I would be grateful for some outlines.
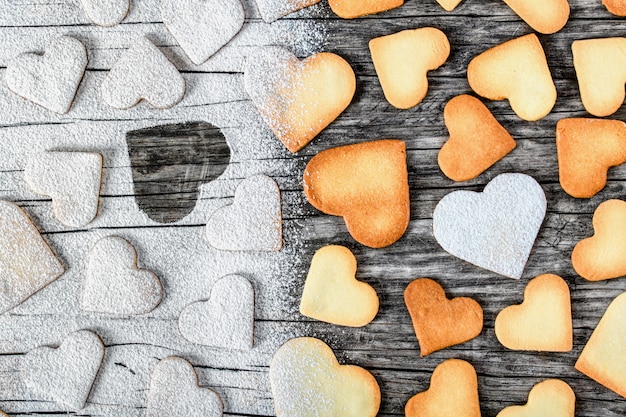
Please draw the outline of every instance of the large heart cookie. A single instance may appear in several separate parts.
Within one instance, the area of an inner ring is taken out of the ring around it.
[[[254,316],[254,290],[250,282],[244,277],[237,275],[229,275],[218,280],[213,287],[208,301],[195,302],[185,308],[179,316],[179,330],[184,338],[194,343],[201,345],[243,350],[252,348],[253,344]]]
[[[422,278],[411,282],[407,287],[404,293],[404,300],[411,317],[420,348],[420,356],[424,357],[435,351],[471,340],[479,335],[483,326],[483,311],[479,304],[471,298],[461,297],[450,300],[447,298],[443,288],[436,281],[426,278]]]
[[[82,5],[86,13],[90,20],[98,25],[107,27],[117,25],[127,16],[130,6],[130,0],[81,0]]]
[[[615,15],[620,16],[626,16],[626,0],[602,0],[602,4],[606,7],[609,12]]]
[[[379,302],[376,292],[369,284],[357,281],[355,277],[357,266],[356,259],[350,250],[342,246],[330,245],[319,249],[313,257],[305,283],[299,311],[306,316],[333,324],[356,327],[361,327],[371,322],[378,312]]]
[[[255,53],[248,57],[244,75],[244,84],[246,90],[267,124],[288,150],[294,153],[301,149],[341,114],[350,103],[356,90],[356,80],[354,72],[348,63],[337,55],[327,52],[315,54],[301,61],[292,52],[280,47],[258,48]]]
[[[9,89],[15,93],[37,104],[57,113],[64,114],[69,111],[86,68],[88,62],[86,49],[82,43],[76,39],[66,36],[62,36],[51,41],[42,56],[32,53],[25,53],[18,56],[7,64],[5,78]]]
[[[572,349],[573,337],[570,292],[567,284],[560,276],[545,274],[532,279],[527,285],[524,294],[523,304],[506,307],[498,315],[495,322],[495,333],[501,344],[512,350],[527,350],[561,352],[567,352]]]
[[[351,19],[367,15],[379,13],[385,11],[402,6],[405,0],[329,0],[329,4],[334,13],[345,19]]]
[[[568,20],[570,12],[570,8],[567,0],[503,0],[507,5],[530,26],[537,31],[544,34],[551,34],[556,32],[563,28]]]
[[[410,205],[405,142],[397,140],[381,140],[333,148],[320,152],[310,160],[303,174],[304,192],[309,202],[316,208],[324,213],[343,217],[349,232],[355,240],[369,247],[378,248],[390,245],[399,239],[404,233],[409,223]]]
[[[213,55],[233,38],[242,29],[245,18],[245,13],[240,0],[162,0],[161,5],[161,14],[166,27],[178,42],[189,58],[197,65],[201,64]]]
[[[86,330],[81,330],[68,336],[58,348],[42,347],[31,350],[24,358],[21,371],[25,385],[38,394],[43,395],[46,399],[51,398],[58,403],[66,406],[73,410],[79,410],[84,407],[102,362],[105,350],[101,340],[96,334]]]
[[[513,110],[520,118],[529,121],[533,121],[543,118],[551,111],[556,102],[557,92],[547,62],[545,54],[540,42],[535,34],[530,34],[506,42],[490,49],[475,57],[469,64],[467,71],[467,75],[470,86],[478,94],[491,100],[499,100],[508,99]]]
[[[257,6],[262,17],[265,22],[270,23],[282,17],[290,14],[296,11],[310,6],[319,3],[321,0],[256,0]]]
[[[497,417],[574,417],[575,413],[575,404],[576,400],[574,392],[568,384],[558,379],[548,379],[537,384],[532,388],[528,396],[528,402],[522,406],[511,406],[504,409],[498,413]]]
[[[375,417],[379,409],[381,397],[379,386],[373,376],[365,369],[351,365],[339,365],[333,352],[324,342],[313,338],[306,337],[289,340],[277,351],[270,364],[270,379],[277,417],[307,417],[311,416],[322,417]]]
[[[476,372],[473,366],[466,361],[455,359],[448,359],[436,367],[432,375],[429,389],[410,398],[405,407],[405,417],[435,417],[450,416],[481,417],[478,393],[478,385]]]
[[[484,104],[476,98],[468,95],[461,95],[455,97],[448,102],[444,109],[444,121],[450,133],[450,137],[440,150],[438,157],[439,167],[447,177],[455,181],[466,181],[477,177],[510,152],[516,147],[516,143],[509,133],[495,118]]]
[[[546,213],[546,197],[541,187],[532,177],[522,174],[501,174],[492,180],[485,188],[482,194],[463,190],[450,193],[437,204],[433,216],[433,232],[436,239],[443,249],[455,256],[480,267],[514,279],[520,278]]]

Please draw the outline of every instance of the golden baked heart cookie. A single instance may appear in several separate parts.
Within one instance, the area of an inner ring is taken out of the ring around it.
[[[455,9],[461,2],[463,0],[437,0],[438,3],[447,11],[451,11]]]
[[[329,0],[329,4],[334,13],[340,17],[346,19],[351,19],[367,15],[379,13],[385,11],[402,6],[405,0]]]
[[[440,150],[438,157],[438,164],[443,173],[449,178],[455,181],[466,181],[477,177],[510,152],[516,147],[516,142],[508,132],[495,118],[486,106],[478,99],[469,95],[461,95],[449,100],[444,109],[444,121],[450,133],[450,137]]]
[[[502,345],[513,350],[526,350],[560,352],[567,352],[572,349],[573,339],[570,292],[567,284],[560,276],[549,274],[544,274],[533,279],[527,284],[524,294],[524,300],[522,304],[507,307],[500,312],[496,318],[495,325],[496,336]]]
[[[320,249],[314,254],[305,283],[299,311],[304,315],[315,319],[334,324],[355,327],[361,327],[371,322],[377,314],[379,306],[379,300],[375,291],[369,284],[357,281],[355,277],[357,266],[356,258],[348,248],[335,245],[329,245]]]
[[[409,223],[410,206],[405,142],[398,140],[379,140],[334,148],[320,152],[310,160],[304,172],[303,178],[304,192],[309,202],[316,208],[324,213],[343,217],[349,232],[355,240],[364,245],[374,248],[379,248],[391,245],[403,235]]]
[[[504,409],[498,413],[497,417],[574,417],[575,413],[575,395],[569,384],[557,379],[549,379],[536,384],[531,390],[528,397],[528,402],[522,406],[511,406]]]
[[[429,389],[413,396],[407,403],[405,407],[405,417],[439,417],[446,416],[481,417],[480,411],[477,376],[474,367],[466,361],[455,359],[448,359],[436,367],[432,375]]]
[[[602,3],[607,9],[611,13],[618,16],[626,16],[626,0],[603,0]]]
[[[467,75],[470,86],[479,95],[492,100],[499,100],[508,99],[513,110],[520,118],[529,121],[536,121],[546,116],[552,109],[556,102],[557,92],[549,69],[544,51],[539,40],[535,34],[529,34],[506,42],[492,48],[473,58],[468,67]]]
[[[570,12],[570,8],[567,0],[503,0],[507,5],[530,26],[538,32],[545,34],[551,34],[556,32],[563,28],[568,20]]]
[[[438,29],[427,27],[411,30],[406,30],[393,34],[372,39],[369,43],[370,50],[375,69],[385,96],[389,103],[400,109],[407,109],[415,106],[421,102],[426,95],[428,88],[427,72],[438,68],[445,63],[450,53],[450,45],[448,39],[444,33]]]
[[[356,80],[354,72],[348,63],[342,58],[332,53],[323,52],[311,56],[301,61],[287,49],[280,47],[259,48],[248,60],[244,74],[244,86],[265,121],[282,143],[293,153],[301,149],[341,114],[351,102],[356,89]]]
[[[404,300],[411,317],[416,335],[420,346],[420,356],[424,357],[435,351],[471,340],[479,335],[483,326],[483,311],[479,304],[471,298],[461,297],[450,300],[446,297],[444,290],[438,283],[431,279],[423,278],[412,281],[407,287],[404,293]]]

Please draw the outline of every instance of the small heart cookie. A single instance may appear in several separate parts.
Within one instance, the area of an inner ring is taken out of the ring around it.
[[[380,13],[403,5],[404,0],[329,0],[329,4],[334,13],[340,17],[346,19],[352,19],[367,15]]]
[[[568,20],[570,12],[570,8],[567,0],[503,0],[507,5],[530,26],[538,32],[545,34],[552,34],[558,31],[564,27]]]
[[[309,161],[304,172],[303,179],[304,191],[308,201],[316,208],[324,213],[343,217],[349,232],[355,240],[364,245],[375,248],[379,248],[391,245],[403,235],[409,223],[410,205],[405,142],[397,140],[380,140],[334,148],[320,152]]]
[[[536,35],[530,34],[506,42],[492,48],[473,58],[468,67],[467,75],[470,86],[479,95],[492,100],[499,100],[508,99],[513,110],[520,118],[529,121],[536,121],[548,115],[556,103],[557,92],[549,69],[544,51]]]
[[[81,0],[82,5],[87,15],[91,21],[100,26],[109,27],[119,24],[128,14],[130,6],[130,0]]]
[[[280,141],[293,153],[304,147],[343,112],[351,102],[356,90],[356,78],[353,70],[345,60],[337,55],[328,52],[318,53],[301,61],[289,51],[281,47],[267,47],[257,49],[256,53],[248,58],[244,74],[244,87],[265,121]]]
[[[416,335],[420,346],[420,356],[424,357],[436,351],[471,340],[479,335],[483,326],[483,311],[479,304],[471,298],[461,297],[450,300],[446,297],[444,289],[435,281],[427,278],[423,278],[412,281],[407,287],[404,293],[404,300],[411,317]]]
[[[476,372],[473,366],[466,361],[455,359],[448,359],[436,367],[432,375],[429,389],[419,393],[409,399],[405,407],[405,417],[431,417],[452,416],[481,417],[478,393],[478,384]]]
[[[454,10],[461,2],[463,0],[437,0],[437,1],[445,10],[449,12]]]
[[[47,47],[43,56],[32,53],[25,53],[18,56],[7,64],[5,77],[8,88],[18,95],[59,114],[65,114],[69,111],[88,63],[87,52],[83,44],[78,40],[68,36],[62,36],[51,41]]]
[[[307,7],[311,6],[320,2],[320,0],[255,0],[257,6],[263,20],[267,23],[272,23],[280,18]]]
[[[614,113],[622,106],[625,97],[626,69],[626,55],[624,51],[626,47],[626,38],[622,37],[613,38],[578,40],[572,43],[573,59],[582,102],[586,110],[593,115],[600,117],[608,116]]]
[[[467,95],[461,95],[449,100],[444,109],[444,121],[451,135],[438,154],[438,164],[443,173],[449,178],[455,181],[466,181],[477,177],[510,152],[516,147],[516,142],[508,132],[495,118],[486,106],[477,98]]]
[[[339,364],[332,350],[322,341],[314,338],[304,337],[290,340],[278,349],[270,364],[270,379],[277,417],[338,417],[375,417],[379,409],[381,396],[378,384],[372,375],[366,370],[357,366]]]
[[[450,52],[450,45],[447,37],[443,32],[435,28],[428,27],[411,30],[407,30],[370,40],[369,47],[374,65],[385,96],[389,103],[400,109],[407,109],[415,106],[421,102],[426,95],[428,88],[427,72],[438,68],[446,62]]]
[[[602,4],[606,7],[609,12],[615,15],[620,16],[626,16],[626,0],[602,0]]]
[[[524,300],[522,304],[507,307],[500,312],[496,318],[495,325],[495,333],[500,343],[507,348],[514,350],[525,350],[559,352],[567,352],[572,349],[573,339],[570,293],[567,283],[560,276],[549,274],[544,274],[533,279],[527,284],[524,294]]]
[[[357,264],[356,259],[350,250],[342,246],[330,245],[320,249],[314,254],[305,283],[299,311],[304,315],[321,321],[344,326],[359,327],[364,326],[372,321],[378,312],[379,300],[375,290],[368,284],[355,279]]]
[[[574,392],[568,384],[558,379],[548,379],[537,384],[532,388],[528,396],[528,402],[522,406],[511,406],[504,409],[499,412],[497,417],[574,417],[575,413],[575,404],[576,400]]]

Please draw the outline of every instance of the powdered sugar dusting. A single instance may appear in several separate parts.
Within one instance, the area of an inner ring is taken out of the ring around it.
[[[303,8],[310,6],[319,2],[321,0],[256,0],[259,11],[264,21],[270,23],[280,18]]]

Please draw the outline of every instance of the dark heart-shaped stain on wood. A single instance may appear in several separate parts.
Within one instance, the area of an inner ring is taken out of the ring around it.
[[[225,138],[220,129],[206,122],[189,122],[182,124],[162,125],[128,132],[126,136],[132,170],[135,198],[139,208],[153,220],[160,223],[172,223],[180,220],[190,213],[196,205],[200,186],[216,179],[224,172],[229,163],[231,153]]]

